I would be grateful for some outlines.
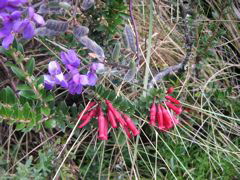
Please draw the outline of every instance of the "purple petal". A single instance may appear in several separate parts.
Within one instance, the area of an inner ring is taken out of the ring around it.
[[[74,50],[69,50],[66,52],[61,52],[60,55],[63,63],[66,65],[68,64],[77,68],[77,66],[78,68],[80,64],[80,60],[77,56],[77,55]]]
[[[23,31],[23,38],[27,39],[31,39],[34,35],[35,33],[34,28],[35,30],[34,24],[31,22],[29,22],[26,26]]]
[[[55,82],[53,77],[49,75],[44,75],[44,84],[45,88],[49,90],[53,89],[54,85],[55,87]]]
[[[14,20],[19,19],[21,16],[21,12],[19,11],[14,11],[11,15],[11,19]]]
[[[34,11],[35,12],[33,7],[29,7],[28,9],[28,13],[29,19],[32,19],[34,15]]]
[[[23,33],[24,30],[30,22],[28,19],[23,19],[25,20],[19,20],[14,23],[13,30],[14,32]]]
[[[14,35],[12,33],[10,34],[4,38],[2,42],[2,46],[6,49],[8,49],[11,44],[12,44],[14,39]]]
[[[84,75],[77,74],[73,76],[73,79],[74,83],[78,85],[79,84],[83,85],[87,85],[88,83],[88,76]]]
[[[51,61],[48,65],[48,70],[51,75],[56,75],[62,73],[61,70],[60,66],[57,61]]]
[[[7,1],[9,0],[1,0],[0,7],[0,8],[4,8],[7,4]]]
[[[88,78],[88,85],[93,86],[96,84],[97,80],[98,79],[96,74],[91,72],[90,72],[87,74]]]
[[[89,68],[93,71],[95,71],[104,69],[104,64],[102,63],[92,63],[91,67]]]
[[[69,80],[69,86],[68,87],[69,93],[74,95],[75,94],[81,94],[83,86],[80,84],[76,85],[72,79],[70,82]]]
[[[33,18],[34,21],[38,24],[42,26],[46,24],[42,16],[36,13],[34,13]]]
[[[78,74],[79,72],[80,71],[76,68],[68,64],[66,66],[68,70],[69,70],[72,75]]]
[[[63,88],[67,88],[68,86],[67,80],[66,82],[64,75],[62,74],[64,73],[59,73],[61,74],[55,75],[55,77],[56,83],[61,85]]]

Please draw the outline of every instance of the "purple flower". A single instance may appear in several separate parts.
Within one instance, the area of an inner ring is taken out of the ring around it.
[[[24,19],[25,20],[20,19],[22,14],[20,10],[19,12],[18,6],[28,1],[26,0],[1,0],[0,5],[0,18],[2,21],[2,28],[0,28],[0,39],[2,39],[2,46],[6,49],[10,48],[9,47],[13,42],[15,34],[21,33],[25,39],[30,39],[34,36],[35,32],[34,30],[36,25],[44,25],[45,23],[44,18],[33,11],[35,10],[31,7],[28,8],[28,18]],[[13,10],[8,10],[11,9]]]
[[[98,77],[97,79],[96,71],[100,70],[104,68],[104,65],[101,63],[92,63],[87,74],[84,75],[79,73],[80,60],[74,50],[69,50],[66,52],[62,52],[60,53],[61,59],[66,68],[67,68],[68,72],[65,74],[62,73],[60,65],[55,61],[51,61],[48,66],[48,70],[50,75],[44,75],[44,84],[46,89],[51,90],[56,85],[60,85],[64,88],[68,89],[69,93],[74,95],[75,94],[81,94],[83,89],[83,86],[93,86],[96,84]]]
[[[44,82],[45,88],[49,90],[53,88],[56,84],[60,85],[64,88],[67,88],[68,86],[68,84],[62,72],[59,64],[55,61],[51,61],[48,66],[48,70],[50,74],[51,75],[44,75]]]
[[[23,38],[27,39],[31,39],[35,34],[35,28],[36,24],[41,26],[45,24],[44,18],[33,11],[35,10],[31,7],[29,7],[28,10],[28,18],[27,18],[23,20],[15,26],[18,28],[18,32],[22,33],[23,37]]]
[[[71,79],[68,83],[68,87],[69,93],[73,95],[76,94],[81,94],[83,87],[83,85],[81,84],[77,84],[72,80]]]
[[[62,52],[60,53],[61,59],[63,63],[64,64],[66,65],[69,70],[70,70],[75,67],[76,68],[78,68],[80,64],[80,60],[77,56],[77,55],[74,50],[69,50],[66,52]]]
[[[51,75],[53,75],[53,76],[61,73],[61,69],[59,63],[58,65],[57,61],[51,61],[48,66],[48,70]]]
[[[56,83],[55,84],[55,80],[54,76],[48,75],[44,75],[44,85],[47,90],[50,90],[54,88],[52,87],[54,87]]]
[[[0,39],[4,39],[2,41],[2,46],[7,49],[8,49],[9,45],[12,44],[13,40],[14,40],[14,36],[16,32],[14,27],[17,22],[18,24],[19,19],[21,15],[21,12],[19,11],[14,11],[13,13],[9,14],[5,13],[1,13],[0,16],[3,22],[2,24],[3,24],[2,28],[0,30]]]
[[[92,63],[91,68],[90,66],[90,70],[95,72],[100,70],[104,69],[104,64],[102,63],[94,63],[96,62]]]
[[[18,9],[19,6],[27,2],[27,0],[1,0],[0,5],[0,11],[4,11],[2,10],[12,12]]]
[[[88,85],[93,86],[95,85],[98,79],[96,74],[92,72],[88,72],[87,76],[88,78]]]

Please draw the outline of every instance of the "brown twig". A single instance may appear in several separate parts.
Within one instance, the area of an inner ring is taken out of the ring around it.
[[[175,73],[186,70],[185,69],[185,67],[190,59],[191,53],[192,53],[193,37],[192,29],[187,18],[189,10],[190,7],[187,8],[182,5],[184,4],[181,4],[182,15],[183,19],[182,24],[183,22],[184,28],[185,42],[186,54],[181,63],[169,67],[160,72],[154,77],[153,78],[148,85],[150,89],[151,88],[152,88],[156,82],[161,80],[166,76],[175,72]]]

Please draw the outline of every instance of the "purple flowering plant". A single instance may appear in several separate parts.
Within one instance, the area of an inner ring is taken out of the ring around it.
[[[35,34],[35,27],[37,26],[41,26],[45,25],[45,22],[42,16],[36,13],[35,14],[34,8],[30,6],[26,6],[26,4],[27,0],[1,0],[0,5],[0,18],[2,26],[0,29],[0,39],[2,39],[2,44],[3,48],[8,49],[11,44],[13,43],[14,39],[17,35],[21,35],[25,39],[32,39]]]
[[[67,89],[68,90],[70,94],[81,94],[82,90],[83,90],[83,86],[94,86],[96,83],[98,78],[96,72],[96,71],[104,68],[104,65],[101,63],[92,63],[87,74],[80,74],[79,69],[81,63],[79,58],[77,56],[76,52],[73,50],[69,50],[66,52],[61,52],[60,54],[61,60],[67,71],[64,75],[62,71],[60,65],[57,61],[51,61],[48,65],[48,70],[49,74],[45,74],[44,77],[44,82],[45,88],[49,90],[53,89],[55,85],[59,85],[63,88]]]

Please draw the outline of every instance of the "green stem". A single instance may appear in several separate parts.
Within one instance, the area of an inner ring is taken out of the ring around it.
[[[153,19],[154,21],[153,16],[153,1],[151,0],[150,3],[150,9],[149,26],[148,43],[147,51],[146,64],[145,73],[144,77],[143,86],[144,90],[147,90],[149,75],[150,69],[149,67],[151,55],[152,38],[153,30]],[[146,96],[146,91],[143,91],[143,95]]]

